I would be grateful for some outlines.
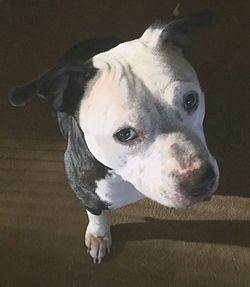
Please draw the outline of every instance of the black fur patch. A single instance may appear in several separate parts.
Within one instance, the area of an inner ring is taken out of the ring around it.
[[[39,91],[43,94],[48,95],[50,100],[52,109],[54,113],[61,112],[67,113],[69,115],[74,116],[77,110],[77,108],[84,94],[85,89],[87,84],[97,73],[97,69],[93,67],[91,59],[89,61],[81,65],[76,65],[72,66],[67,70],[60,73],[54,78],[46,83],[46,86],[42,86]]]
[[[68,143],[67,148],[65,152],[64,158],[65,164],[65,170],[67,181],[71,188],[84,206],[88,210],[93,214],[97,215],[101,214],[103,209],[108,209],[108,203],[101,201],[97,194],[95,192],[96,186],[97,188],[96,181],[105,178],[108,172],[109,168],[108,168],[96,160],[96,158],[92,155],[87,146],[85,140],[84,135],[75,119],[72,116],[69,120],[69,126]]]
[[[79,57],[82,57],[84,51],[88,54],[84,56],[94,56],[93,50],[93,42],[87,41],[85,46],[81,43],[77,45],[61,60],[60,65],[68,65],[69,69],[65,73],[58,76],[54,82],[50,87],[54,87],[50,97],[52,108],[57,118],[59,126],[63,134],[68,139],[67,147],[64,158],[66,179],[71,188],[84,206],[89,211],[93,214],[97,215],[101,214],[102,210],[108,209],[108,204],[100,200],[99,196],[95,192],[96,186],[96,181],[106,178],[109,168],[100,163],[90,152],[84,139],[84,135],[79,126],[77,116],[77,112],[80,101],[84,95],[85,89],[88,83],[96,74],[98,70],[93,67],[92,60],[83,63],[79,62]],[[107,45],[106,39],[97,50],[104,49],[103,44]],[[112,44],[118,44],[116,40],[108,45],[110,50]],[[98,42],[94,41],[95,45]],[[72,54],[72,60],[70,56]]]

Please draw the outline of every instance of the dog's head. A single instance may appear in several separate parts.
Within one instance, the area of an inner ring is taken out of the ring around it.
[[[77,62],[77,64],[60,67],[60,72],[54,73],[58,76],[48,77],[50,85],[45,84],[45,90],[51,90],[52,100],[55,109],[71,115],[76,118],[83,133],[89,150],[98,161],[111,169],[125,180],[133,184],[135,188],[148,197],[164,205],[177,208],[186,207],[209,197],[216,190],[219,175],[217,163],[208,150],[206,143],[202,125],[205,111],[204,96],[195,71],[185,58],[183,52],[190,44],[190,32],[194,27],[207,25],[211,19],[211,14],[206,10],[188,17],[178,18],[170,22],[158,21],[149,27],[139,39],[119,44],[113,48],[94,56],[84,64]],[[40,84],[37,93],[46,94]]]

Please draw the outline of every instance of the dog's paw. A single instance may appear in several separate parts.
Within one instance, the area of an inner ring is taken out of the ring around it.
[[[109,228],[108,230],[104,236],[95,236],[87,229],[85,236],[85,244],[87,248],[87,251],[92,258],[93,258],[93,262],[96,263],[100,264],[105,255],[110,252],[111,247],[112,243],[111,233]]]

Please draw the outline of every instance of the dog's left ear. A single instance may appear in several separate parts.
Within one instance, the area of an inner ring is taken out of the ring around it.
[[[197,13],[184,17],[175,17],[172,21],[162,20],[158,20],[153,23],[144,33],[141,38],[144,43],[148,46],[153,48],[160,49],[169,43],[181,49],[182,51],[185,50],[191,46],[191,33],[194,28],[199,27],[204,27],[210,25],[213,19],[213,12],[207,9],[204,9]]]

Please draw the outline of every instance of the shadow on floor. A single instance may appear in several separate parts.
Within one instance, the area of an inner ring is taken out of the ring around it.
[[[164,220],[147,217],[143,223],[129,223],[113,226],[112,231],[114,242],[112,254],[117,254],[122,250],[125,243],[129,241],[158,240],[162,239],[199,243],[207,243],[231,245],[242,247],[250,247],[249,235],[250,225],[249,221],[236,220],[224,221],[205,220],[201,221],[195,220],[190,221],[180,220]]]

